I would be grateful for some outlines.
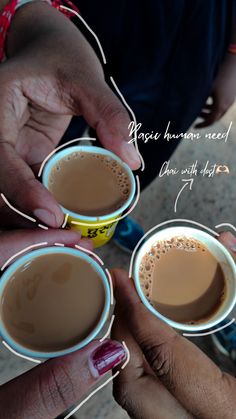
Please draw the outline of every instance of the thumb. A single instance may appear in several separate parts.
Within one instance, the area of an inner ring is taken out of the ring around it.
[[[115,270],[113,274],[115,281],[115,295],[117,303],[123,307],[127,325],[133,337],[143,352],[146,359],[156,376],[175,398],[184,406],[187,411],[192,413],[194,417],[214,418],[215,417],[224,417],[226,409],[230,417],[234,416],[235,409],[235,399],[236,383],[235,379],[231,376],[222,372],[207,356],[194,345],[152,314],[141,302],[135,290],[132,282],[124,271],[119,270]]]
[[[102,343],[98,342],[93,342],[83,349],[63,357],[52,359],[9,382],[1,387],[0,392],[1,419],[12,419],[17,418],[26,419],[30,418],[35,419],[53,419],[73,405],[78,404],[79,401],[92,386],[98,382],[103,375],[124,360],[126,356],[125,348],[119,343],[115,341],[108,340]],[[12,403],[12,395],[14,395],[14,403]]]

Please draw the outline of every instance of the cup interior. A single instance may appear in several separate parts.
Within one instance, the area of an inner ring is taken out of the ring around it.
[[[235,263],[232,257],[228,251],[219,241],[209,234],[202,230],[184,226],[182,227],[172,227],[164,229],[155,233],[145,242],[141,246],[136,255],[133,267],[133,275],[137,291],[142,301],[151,312],[174,328],[179,330],[193,332],[204,330],[215,326],[227,317],[232,310],[236,302],[236,272]],[[182,236],[195,239],[202,243],[215,257],[219,263],[224,274],[226,285],[226,294],[224,300],[217,310],[209,319],[192,325],[173,321],[159,313],[150,303],[143,292],[140,284],[139,275],[139,268],[143,257],[157,241],[167,240],[177,236]]]
[[[130,182],[130,191],[126,201],[124,203],[119,209],[109,214],[97,217],[84,215],[76,213],[65,208],[61,204],[62,211],[70,216],[74,218],[78,218],[78,216],[80,220],[86,220],[94,222],[106,220],[112,218],[112,219],[122,214],[131,204],[134,198],[136,190],[136,186],[135,179],[133,173],[127,164],[124,162],[116,155],[110,151],[100,147],[90,146],[85,146],[75,146],[66,148],[54,154],[45,165],[42,176],[42,180],[45,187],[49,188],[49,179],[51,171],[60,160],[73,153],[88,153],[97,154],[110,157],[118,163],[124,170],[127,174],[129,178]]]
[[[50,358],[67,354],[82,348],[95,339],[102,330],[108,318],[110,309],[110,286],[109,281],[104,271],[98,263],[94,259],[83,252],[76,249],[63,247],[48,247],[35,250],[25,255],[13,263],[2,275],[0,283],[0,303],[1,305],[4,289],[16,271],[20,268],[24,266],[29,262],[41,256],[50,254],[73,255],[88,262],[95,269],[102,281],[104,289],[105,300],[102,313],[94,329],[90,332],[88,336],[74,345],[68,348],[56,351],[41,351],[32,349],[22,345],[11,336],[7,330],[0,316],[0,335],[5,342],[15,351],[29,357],[42,358]]]

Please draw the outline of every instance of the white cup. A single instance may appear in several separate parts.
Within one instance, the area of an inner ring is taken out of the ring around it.
[[[159,231],[154,234],[141,246],[136,255],[133,267],[133,275],[137,291],[142,301],[149,310],[156,316],[167,323],[172,327],[178,330],[192,332],[196,332],[208,329],[214,327],[226,318],[232,310],[236,302],[236,269],[234,260],[228,251],[219,241],[209,234],[199,229],[182,226],[170,227]],[[140,283],[139,274],[139,270],[141,262],[146,253],[148,253],[153,245],[159,241],[168,240],[178,236],[195,239],[201,243],[212,253],[219,263],[223,271],[226,283],[226,291],[224,300],[215,313],[213,313],[211,317],[200,323],[194,324],[187,324],[174,321],[164,316],[160,313],[150,304],[143,291]]]

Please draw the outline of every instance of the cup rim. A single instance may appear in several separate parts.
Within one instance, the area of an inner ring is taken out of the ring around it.
[[[45,165],[42,175],[42,181],[45,187],[49,189],[48,185],[49,183],[49,176],[54,165],[60,160],[64,157],[74,152],[96,153],[97,154],[109,156],[119,163],[122,168],[124,168],[128,175],[131,183],[130,193],[129,196],[123,205],[118,209],[112,213],[100,216],[88,216],[77,213],[70,210],[66,208],[61,205],[60,206],[64,214],[68,214],[70,217],[79,219],[82,221],[86,221],[97,222],[104,221],[115,218],[122,214],[129,206],[132,202],[134,198],[136,190],[136,185],[134,176],[132,171],[128,165],[120,159],[117,155],[110,151],[96,146],[92,146],[78,145],[74,146],[68,147],[54,154],[48,161]]]
[[[193,235],[197,233],[210,240],[215,245],[218,247],[224,256],[230,268],[234,278],[235,287],[236,289],[236,267],[233,258],[227,249],[214,237],[201,229],[184,226],[175,226],[164,228],[153,234],[140,246],[135,256],[133,268],[133,276],[136,289],[139,296],[144,305],[157,317],[175,329],[190,332],[196,332],[209,329],[217,325],[226,318],[236,304],[236,291],[231,302],[222,314],[214,320],[210,320],[203,323],[199,323],[194,325],[177,322],[163,315],[154,308],[144,295],[139,279],[139,270],[140,262],[143,256],[150,248],[152,244],[161,239],[162,232],[173,231],[173,235],[181,234],[185,233],[200,241],[199,237]]]
[[[94,340],[104,326],[109,314],[111,304],[110,287],[109,281],[103,269],[93,258],[81,251],[73,248],[50,246],[31,251],[18,259],[7,268],[6,269],[1,278],[0,285],[0,299],[1,301],[5,287],[12,276],[21,266],[33,258],[48,254],[69,254],[83,259],[92,265],[99,275],[104,285],[105,299],[104,307],[98,323],[86,338],[71,347],[61,350],[47,352],[45,351],[41,351],[28,348],[22,345],[13,339],[6,329],[0,315],[0,337],[9,344],[12,349],[21,354],[35,358],[51,358],[59,356],[63,356],[83,348],[93,340]]]

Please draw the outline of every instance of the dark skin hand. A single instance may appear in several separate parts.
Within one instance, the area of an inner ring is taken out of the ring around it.
[[[114,383],[114,396],[117,401],[127,412],[132,419],[180,419],[191,418],[214,419],[236,419],[236,381],[234,377],[223,372],[196,346],[153,315],[141,302],[137,294],[132,280],[128,278],[127,272],[120,270],[114,270],[113,274],[115,287],[116,307],[116,318],[113,328],[112,337],[126,342],[131,354],[131,358],[129,364],[119,375]],[[223,233],[220,238],[221,242],[230,249],[236,261],[236,239],[229,233]]]
[[[1,419],[54,419],[72,406],[78,405],[80,401],[100,380],[104,376],[105,372],[103,371],[95,376],[93,370],[90,365],[95,354],[101,363],[107,362],[108,358],[102,355],[108,346],[119,351],[120,355],[116,361],[116,365],[125,360],[125,351],[121,344],[107,339],[105,342],[94,341],[81,350],[65,356],[49,360],[11,381],[1,386],[0,389]],[[112,368],[112,361],[114,364],[114,357],[111,353],[110,363],[106,367],[106,373]]]
[[[130,121],[127,111],[105,82],[102,67],[93,50],[78,29],[63,15],[44,2],[33,2],[20,8],[13,19],[8,36],[7,50],[8,60],[0,65],[0,92],[1,96],[0,111],[0,191],[4,193],[10,202],[19,209],[51,227],[59,227],[63,221],[63,214],[59,206],[51,194],[35,177],[42,161],[57,146],[73,115],[83,115],[89,125],[95,129],[104,147],[116,153],[134,169],[140,167],[140,161],[133,145],[128,144],[128,125]],[[5,220],[14,222],[13,216],[9,217],[8,212],[3,210]]]

